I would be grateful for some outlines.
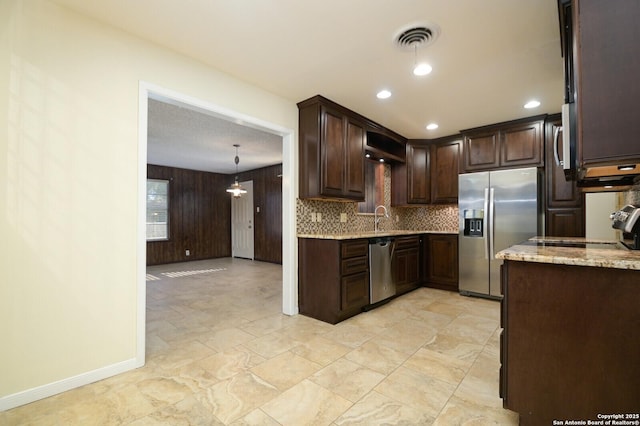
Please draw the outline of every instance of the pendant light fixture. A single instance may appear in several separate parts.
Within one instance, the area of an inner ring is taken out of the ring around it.
[[[401,28],[394,37],[396,45],[399,49],[407,51],[413,51],[414,55],[414,61],[413,74],[417,76],[423,76],[431,73],[432,68],[428,63],[422,62],[418,62],[418,48],[423,48],[429,46],[439,37],[440,31],[440,27],[433,23],[423,23],[421,24],[414,24]]]
[[[248,192],[239,184],[238,179],[238,169],[239,159],[238,152],[239,144],[232,145],[236,148],[236,155],[234,160],[236,167],[236,174],[234,183],[230,187],[225,190],[230,193],[231,193],[234,198],[239,198],[243,194]]]
[[[428,64],[424,62],[418,63],[418,57],[417,53],[418,45],[421,43],[415,42],[414,45],[414,49],[415,55],[413,74],[417,76],[423,76],[428,74],[432,72],[432,67]]]

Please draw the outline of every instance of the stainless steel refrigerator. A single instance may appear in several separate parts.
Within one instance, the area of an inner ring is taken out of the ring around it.
[[[535,168],[524,168],[465,174],[459,175],[459,290],[461,294],[493,298],[501,298],[500,275],[501,260],[494,258],[497,252],[537,235],[543,235],[541,202],[541,173]]]

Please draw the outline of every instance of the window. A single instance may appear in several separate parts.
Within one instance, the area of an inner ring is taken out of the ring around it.
[[[147,179],[146,227],[146,235],[147,241],[168,240],[169,234],[169,180]]]

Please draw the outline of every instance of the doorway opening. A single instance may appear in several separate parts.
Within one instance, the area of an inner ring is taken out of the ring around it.
[[[137,354],[136,359],[138,366],[144,365],[145,356],[146,280],[146,190],[148,103],[149,98],[185,105],[201,110],[216,117],[226,119],[250,127],[274,134],[282,137],[282,284],[282,313],[293,316],[298,313],[296,237],[295,239],[295,190],[294,185],[296,172],[294,130],[231,110],[209,102],[145,82],[140,82],[139,89],[138,178],[138,231],[137,294],[138,298],[137,309]]]

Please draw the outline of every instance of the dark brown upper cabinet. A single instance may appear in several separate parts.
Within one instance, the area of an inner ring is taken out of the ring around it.
[[[458,198],[458,180],[460,143],[459,136],[430,140],[410,140],[406,146],[406,162],[399,164],[394,164],[392,168],[392,206],[424,205],[438,203],[456,203]]]
[[[430,167],[430,146],[425,146],[407,145],[407,152],[408,166],[407,171],[407,203],[427,204],[431,202]]]
[[[430,149],[429,145],[420,141],[409,141],[406,146],[406,155],[405,164],[392,165],[391,192],[391,206],[397,206],[428,204],[431,202]]]
[[[464,139],[464,171],[477,171],[481,170],[494,169],[499,167],[499,132],[496,128],[491,130],[479,131],[465,134]]]
[[[543,166],[544,138],[544,115],[491,125],[463,131],[463,172],[469,172],[519,167]]]
[[[299,133],[300,177],[299,184],[300,198],[337,199],[356,201],[365,201],[365,160],[366,130],[364,121],[355,113],[321,96],[316,96],[298,104],[299,112]]]
[[[573,28],[569,45],[573,47],[573,55],[564,55],[564,60],[573,62],[565,65],[573,68],[575,74],[576,94],[578,161],[582,167],[616,165],[640,163],[640,122],[637,101],[640,96],[640,59],[638,43],[640,39],[640,2],[632,0],[571,0]]]
[[[461,141],[458,136],[453,140],[446,140],[431,145],[431,199],[432,203],[437,203],[454,204],[458,202],[458,179]]]

